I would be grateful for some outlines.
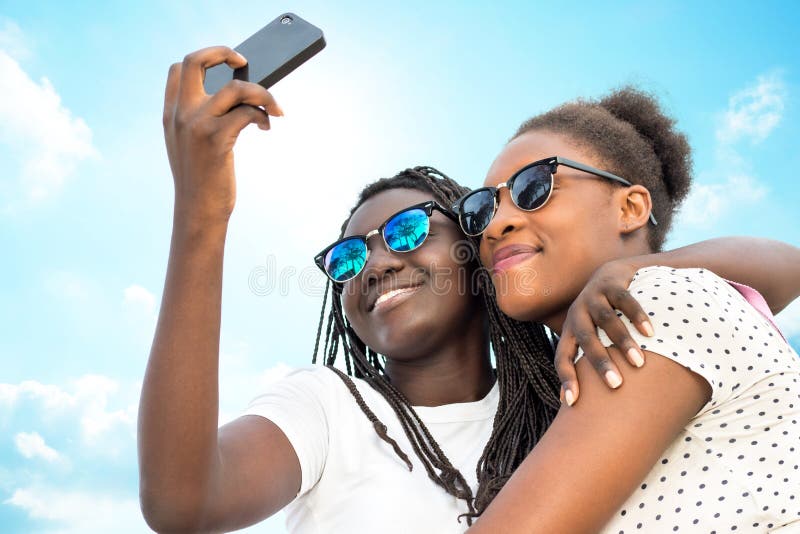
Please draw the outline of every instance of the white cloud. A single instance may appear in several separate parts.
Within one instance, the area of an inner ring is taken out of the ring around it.
[[[33,519],[54,521],[56,524],[45,532],[71,534],[99,533],[113,532],[119,534],[149,532],[140,511],[138,501],[133,498],[115,498],[107,495],[57,489],[51,488],[30,487],[18,489],[3,503],[21,508]]]
[[[57,451],[47,445],[41,435],[35,432],[30,433],[20,432],[15,435],[14,440],[18,451],[26,458],[30,459],[39,457],[49,462],[53,462],[58,461],[61,457]]]
[[[690,194],[684,202],[676,219],[684,223],[688,223],[695,226],[706,226],[715,222],[734,207],[755,203],[764,198],[769,190],[752,177],[745,175],[734,175],[728,177],[724,183],[696,184],[692,189]]]
[[[0,402],[7,405],[14,405],[22,400],[29,399],[41,402],[43,408],[49,411],[73,407],[75,404],[75,397],[64,391],[58,386],[43,384],[37,381],[27,380],[16,385],[14,384],[0,383]]]
[[[41,418],[48,421],[59,419],[73,419],[78,421],[83,443],[102,453],[116,455],[135,437],[135,427],[138,399],[121,409],[109,409],[109,399],[119,391],[119,384],[112,379],[101,375],[86,375],[70,383],[70,392],[57,385],[45,384],[35,381],[25,381],[18,384],[0,384],[0,408],[6,407],[11,408],[27,401],[42,409]]]
[[[797,336],[800,336],[800,299],[796,299],[791,303],[775,317],[776,321],[782,332],[787,339]]]
[[[136,405],[132,404],[124,409],[111,410],[107,408],[109,397],[118,391],[119,387],[117,382],[107,377],[99,375],[87,375],[74,382],[77,389],[76,396],[82,407],[81,426],[84,439],[87,443],[94,445],[102,445],[106,451],[116,454],[120,449],[112,448],[112,444],[108,440],[112,430],[122,428],[129,436],[133,435],[136,419]]]
[[[23,33],[20,27],[12,20],[0,16],[0,50],[5,50],[10,56],[19,60],[24,60],[30,56],[30,50]]]
[[[736,93],[730,97],[727,110],[722,114],[717,132],[717,140],[723,143],[732,143],[742,139],[747,139],[756,143],[764,140],[774,129],[781,122],[784,108],[784,101],[786,97],[786,87],[779,73],[773,73],[759,76],[755,83]]]
[[[123,302],[129,306],[141,309],[150,315],[155,309],[155,296],[149,291],[143,287],[138,285],[133,285],[123,290]]]
[[[769,192],[769,188],[760,182],[747,158],[742,155],[738,142],[744,140],[756,143],[765,140],[781,121],[787,92],[786,87],[779,72],[774,72],[758,76],[755,82],[736,92],[729,99],[727,109],[719,114],[714,155],[714,166],[699,175],[680,210],[676,226],[695,230],[699,227],[708,228],[726,215],[742,207],[761,203]]]
[[[7,146],[7,152],[13,156],[13,164],[4,161],[4,175],[9,176],[8,169],[18,167],[18,179],[27,202],[35,202],[52,195],[59,190],[67,178],[73,174],[79,162],[99,155],[92,143],[92,132],[82,118],[73,116],[72,112],[63,105],[60,97],[48,78],[42,78],[38,83],[30,78],[10,52],[3,47],[0,51],[0,115],[0,143]],[[4,33],[13,40],[14,25],[11,32]],[[14,209],[13,202],[4,209],[10,210]]]

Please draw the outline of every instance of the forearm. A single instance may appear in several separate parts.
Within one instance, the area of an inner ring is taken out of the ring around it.
[[[800,249],[782,242],[768,239],[747,237],[726,237],[712,239],[664,252],[632,258],[639,267],[658,264],[679,268],[703,267],[727,279],[751,286],[761,293],[774,313],[778,313],[800,294]]]
[[[171,519],[179,522],[181,517],[192,517],[197,510],[203,507],[203,499],[210,494],[217,466],[218,384],[219,346],[222,278],[224,247],[227,224],[206,225],[192,224],[176,213],[165,285],[158,322],[143,384],[139,409],[138,434],[140,473],[140,492],[143,509],[148,519],[159,521],[163,509]]]

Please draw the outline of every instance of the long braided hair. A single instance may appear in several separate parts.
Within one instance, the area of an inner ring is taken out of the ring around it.
[[[515,321],[500,311],[494,297],[494,287],[488,274],[477,266],[477,258],[473,256],[476,275],[475,282],[482,296],[488,315],[490,340],[497,364],[496,370],[500,396],[491,435],[476,467],[478,488],[474,496],[463,475],[449,460],[405,396],[391,384],[386,374],[380,355],[359,338],[344,315],[342,303],[342,285],[328,282],[323,300],[313,358],[316,364],[324,328],[324,344],[322,350],[325,364],[341,378],[380,438],[389,444],[411,471],[412,463],[408,456],[387,433],[387,428],[366,404],[351,377],[362,379],[383,396],[395,412],[414,451],[430,478],[450,494],[465,501],[468,508],[467,523],[481,514],[541,437],[554,418],[559,405],[558,391],[559,381],[552,365],[553,352],[543,326],[533,323]],[[383,191],[400,188],[417,190],[429,193],[443,206],[449,207],[468,190],[434,168],[416,167],[401,172],[394,177],[381,179],[365,187],[341,229],[341,238],[353,213],[368,199]],[[341,348],[344,357],[346,372],[334,366]],[[325,312],[330,294],[330,307],[325,322]]]

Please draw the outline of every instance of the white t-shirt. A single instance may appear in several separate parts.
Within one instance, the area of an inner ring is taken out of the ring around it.
[[[664,532],[748,532],[779,532],[783,534],[800,533],[800,358],[765,317],[755,310],[735,289],[711,271],[700,269],[674,269],[658,266],[638,270],[628,289],[648,314],[657,334],[652,339],[641,335],[625,317],[621,317],[640,347],[678,362],[704,378],[712,388],[712,397],[688,424],[662,456],[639,487],[615,514],[603,533]],[[601,329],[600,340],[607,346],[613,344]]]
[[[313,534],[346,533],[460,533],[468,528],[464,517],[458,523],[458,516],[468,511],[465,502],[451,495],[429,478],[405,434],[395,413],[383,397],[362,380],[353,379],[368,406],[388,428],[388,433],[408,456],[414,466],[411,472],[389,444],[379,437],[342,380],[328,368],[315,366],[296,370],[252,401],[244,414],[259,415],[271,420],[286,434],[299,459],[302,475],[301,487],[297,497],[285,508],[287,529],[292,533]],[[490,436],[498,403],[498,388],[496,383],[487,396],[480,401],[432,407],[415,407],[416,411],[453,465],[460,470],[475,494],[477,463]]]

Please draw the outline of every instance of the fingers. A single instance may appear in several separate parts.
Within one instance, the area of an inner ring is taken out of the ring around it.
[[[260,108],[248,105],[241,105],[232,110],[219,119],[221,125],[220,130],[226,136],[236,136],[243,128],[252,123],[256,124],[261,130],[270,130],[270,124],[269,117],[265,111]]]
[[[584,355],[590,362],[609,387],[616,389],[622,384],[622,375],[610,356],[606,348],[598,338],[596,327],[590,314],[586,310],[575,309],[568,312],[573,315],[570,322],[571,330],[574,334],[575,342],[582,348]]]
[[[181,71],[179,98],[183,101],[188,102],[205,95],[203,84],[206,69],[224,63],[235,69],[247,65],[247,60],[241,55],[228,47],[220,46],[206,48],[189,54],[183,60]]]
[[[206,105],[208,110],[212,115],[219,116],[223,115],[233,108],[241,104],[246,104],[251,106],[262,107],[265,109],[268,115],[277,116],[283,116],[283,111],[269,92],[260,85],[239,80],[232,80],[225,85],[218,93],[211,97]]]
[[[652,324],[649,320],[648,316],[641,307],[639,303],[630,293],[627,289],[619,289],[611,293],[607,298],[611,306],[621,311],[636,327],[639,332],[649,337],[654,336],[654,330]]]
[[[169,68],[165,92],[163,118],[163,122],[165,126],[171,121],[173,115],[174,115],[178,91],[180,84],[181,63],[175,63]]]
[[[575,337],[577,343],[584,350],[584,357],[587,358],[609,387],[615,389],[622,385],[622,374],[614,363],[609,354],[607,349],[600,341],[594,329],[589,330],[580,330],[576,332]]]
[[[578,347],[573,336],[569,332],[565,332],[559,339],[555,355],[554,364],[561,383],[560,397],[562,404],[566,402],[567,406],[572,406],[576,402],[579,392],[579,387],[574,362],[574,357]]]
[[[589,307],[590,318],[593,324],[601,328],[615,345],[622,350],[629,362],[636,367],[640,367],[644,365],[644,354],[636,341],[632,339],[626,326],[620,319],[617,313],[608,302],[600,300]],[[636,305],[638,309],[638,303]]]

